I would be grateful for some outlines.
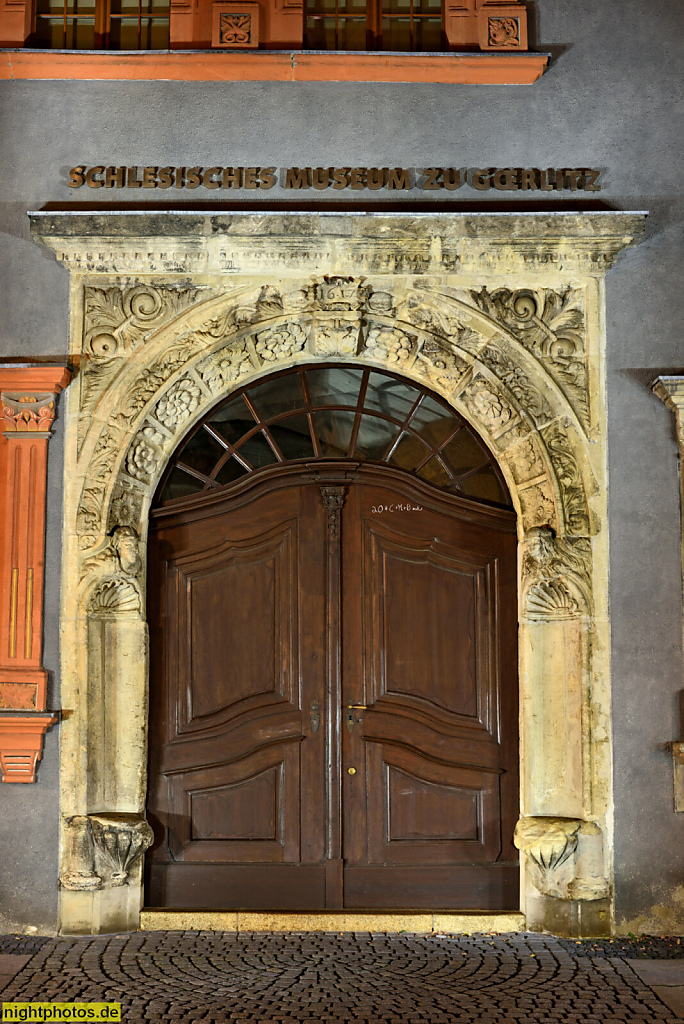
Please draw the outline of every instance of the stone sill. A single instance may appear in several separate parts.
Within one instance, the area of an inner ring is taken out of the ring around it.
[[[530,85],[540,78],[548,64],[549,54],[524,52],[498,53],[424,53],[277,51],[151,51],[143,52],[101,51],[49,51],[22,49],[0,49],[0,80],[155,80],[178,81],[278,81],[321,82],[326,81],[466,84],[471,85]]]

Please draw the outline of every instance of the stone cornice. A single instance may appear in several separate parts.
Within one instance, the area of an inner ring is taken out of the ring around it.
[[[667,406],[675,411],[680,413],[684,407],[684,375],[664,375],[656,378],[651,385],[652,392],[663,401]]]
[[[40,211],[30,213],[32,237],[54,251],[58,260],[76,272],[92,274],[262,274],[322,271],[343,252],[351,271],[365,273],[477,273],[486,270],[534,270],[568,271],[599,276],[607,271],[623,248],[638,243],[644,231],[644,212],[558,213],[458,213],[286,212],[118,211]]]

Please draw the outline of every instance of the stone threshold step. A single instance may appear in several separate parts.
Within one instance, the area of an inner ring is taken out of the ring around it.
[[[373,932],[441,934],[471,934],[481,932],[513,932],[524,931],[526,927],[525,915],[517,913],[388,912],[340,911],[306,912],[268,911],[223,911],[173,910],[149,908],[141,910],[140,931],[172,930],[191,931],[307,932]]]

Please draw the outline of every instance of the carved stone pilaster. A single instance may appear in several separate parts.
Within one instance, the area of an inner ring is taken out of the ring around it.
[[[659,376],[651,385],[653,392],[674,412],[675,416],[679,455],[680,497],[682,567],[684,572],[684,375]],[[676,812],[684,812],[684,742],[674,742],[672,746],[674,793],[674,808]]]

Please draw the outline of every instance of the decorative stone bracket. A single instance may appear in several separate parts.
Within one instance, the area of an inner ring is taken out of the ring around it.
[[[66,820],[70,842],[70,868],[61,878],[62,888],[79,891],[90,891],[121,886],[126,884],[132,866],[153,843],[153,832],[146,820],[135,814],[111,813],[72,816]]]
[[[31,783],[35,781],[37,763],[42,755],[42,736],[58,718],[46,712],[47,676],[42,664],[43,573],[44,569],[47,444],[55,414],[55,397],[69,382],[70,372],[62,367],[33,367],[0,367],[0,504],[3,533],[0,543],[0,760],[3,782]]]
[[[527,855],[532,883],[541,895],[564,900],[589,901],[605,899],[609,895],[610,887],[604,875],[603,860],[603,846],[601,829],[595,823],[571,818],[549,817],[524,817],[519,820],[514,833],[514,842],[517,848]]]

